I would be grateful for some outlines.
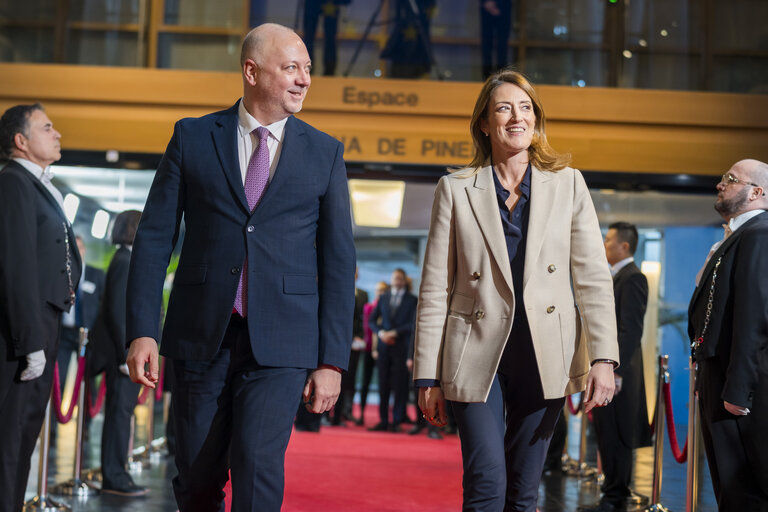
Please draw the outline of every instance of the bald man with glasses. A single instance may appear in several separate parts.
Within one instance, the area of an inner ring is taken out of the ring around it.
[[[742,160],[733,165],[717,186],[718,195],[714,206],[726,222],[724,239],[714,245],[697,280],[697,285],[690,302],[688,330],[697,367],[697,389],[701,408],[702,430],[707,457],[719,511],[768,511],[768,447],[762,440],[768,430],[768,220],[766,192],[768,188],[768,164],[755,160]]]

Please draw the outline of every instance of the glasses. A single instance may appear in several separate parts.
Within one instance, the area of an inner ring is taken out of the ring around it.
[[[762,188],[761,186],[755,183],[741,180],[734,176],[730,173],[725,173],[722,177],[720,182],[727,186],[731,184],[743,184]]]

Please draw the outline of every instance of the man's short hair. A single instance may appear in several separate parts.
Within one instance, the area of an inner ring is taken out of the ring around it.
[[[141,212],[137,210],[127,210],[120,213],[116,218],[113,226],[112,235],[112,243],[116,245],[132,245],[138,226],[141,216]]]
[[[627,242],[629,245],[629,252],[633,256],[637,248],[639,237],[637,229],[635,225],[627,222],[616,222],[609,225],[609,229],[613,229],[616,231],[617,237],[620,242]]]
[[[26,105],[17,105],[7,109],[0,119],[0,160],[6,160],[11,158],[13,152],[16,148],[14,140],[16,134],[21,133],[28,137],[29,119],[35,110],[44,110],[40,103],[35,103]]]

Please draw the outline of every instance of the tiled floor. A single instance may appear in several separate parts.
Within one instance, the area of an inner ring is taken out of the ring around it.
[[[170,485],[175,469],[171,460],[164,456],[156,458],[155,462],[147,467],[134,472],[135,481],[152,489],[147,498],[129,499],[97,495],[81,500],[50,493],[50,497],[72,506],[73,511],[97,511],[112,512],[121,511],[174,512],[176,508]],[[599,498],[599,488],[594,479],[573,477],[560,473],[544,475],[540,489],[540,512],[554,512],[577,511],[579,507],[593,505]],[[671,511],[685,511],[685,493],[686,465],[677,463],[672,456],[668,442],[665,438],[665,447],[661,503]],[[74,435],[74,425],[71,423],[60,427],[50,458],[49,485],[68,480],[72,475]],[[653,464],[653,448],[643,448],[636,452],[634,489],[641,495],[651,496]],[[705,461],[703,457],[698,512],[714,512],[716,508]],[[569,454],[577,458],[580,421],[578,417],[571,417],[569,424]],[[137,409],[137,447],[146,442],[147,408],[140,405]],[[83,467],[96,467],[99,463],[98,443],[87,442],[84,456]],[[33,457],[27,497],[31,498],[37,494],[38,452]],[[588,435],[586,463],[594,468],[596,456],[594,437]],[[101,428],[101,417],[97,416],[91,424],[91,439],[99,439]],[[163,434],[161,407],[157,407],[155,413],[157,426],[155,438]],[[423,442],[435,442],[425,438]]]

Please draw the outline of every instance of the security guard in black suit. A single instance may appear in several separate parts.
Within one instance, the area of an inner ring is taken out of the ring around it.
[[[0,360],[0,437],[0,512],[16,512],[22,509],[32,453],[45,416],[46,406],[51,390],[61,314],[73,304],[82,266],[73,231],[64,213],[61,193],[51,184],[49,166],[61,157],[60,136],[40,104],[14,106],[7,110],[0,120],[0,159],[12,159],[0,172],[0,345],[4,348]]]

